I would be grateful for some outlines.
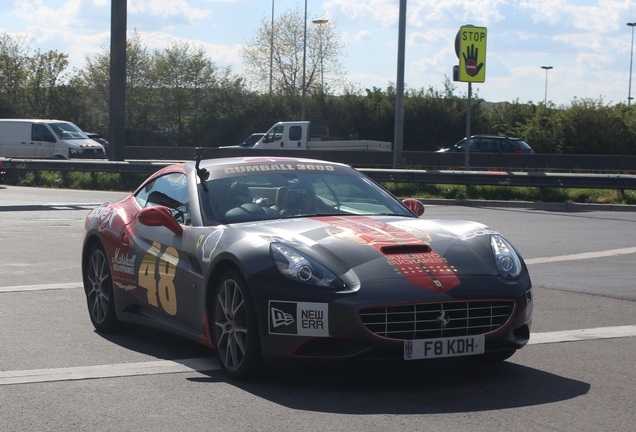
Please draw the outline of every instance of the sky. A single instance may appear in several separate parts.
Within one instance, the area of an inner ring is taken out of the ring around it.
[[[473,94],[490,102],[542,102],[546,100],[558,106],[568,107],[575,99],[601,99],[606,104],[627,103],[628,95],[636,93],[636,82],[630,93],[630,64],[634,28],[626,24],[636,22],[636,0],[407,0],[405,64],[405,84],[407,88],[416,89],[433,87],[442,90],[445,77],[452,77],[452,68],[458,61],[454,47],[455,37],[461,26],[469,24],[487,28],[486,82],[472,84]],[[275,17],[298,6],[303,10],[305,1],[299,0],[128,0],[127,26],[129,35],[135,30],[149,49],[162,49],[175,42],[187,42],[204,49],[216,66],[230,67],[235,74],[242,74],[240,47],[251,40],[262,20],[271,21],[273,4]],[[396,83],[399,9],[400,0],[306,0],[309,25],[313,19],[324,18],[334,25],[344,47],[343,64],[347,80],[360,88],[385,88]],[[69,55],[71,67],[83,68],[89,58],[110,45],[110,16],[111,0],[1,0],[0,5],[0,33],[28,37],[32,52],[55,50]],[[466,95],[468,84],[457,82],[457,94]],[[553,66],[547,72],[542,66]]]

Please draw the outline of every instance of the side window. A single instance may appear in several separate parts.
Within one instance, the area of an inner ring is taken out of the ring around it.
[[[470,151],[483,151],[482,146],[483,141],[480,139],[475,139],[471,138],[470,141]]]
[[[291,126],[289,132],[289,137],[290,141],[298,141],[302,140],[302,127],[300,126]]]
[[[46,126],[39,124],[32,124],[32,135],[31,139],[35,141],[56,142],[53,136]]]
[[[516,145],[512,142],[501,140],[500,143],[500,151],[506,153],[514,152]]]
[[[141,207],[161,205],[168,207],[177,221],[182,224],[190,224],[189,203],[187,185],[187,178],[184,174],[176,173],[172,173],[158,178],[147,184],[136,193],[135,198]]]
[[[480,150],[484,152],[491,152],[496,151],[496,144],[493,140],[489,139],[482,139],[484,140],[480,140],[481,145]]]
[[[267,142],[274,142],[279,141],[282,139],[284,128],[284,126],[278,126],[268,132],[266,137],[264,141]]]

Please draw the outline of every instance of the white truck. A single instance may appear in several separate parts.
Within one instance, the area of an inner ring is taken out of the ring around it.
[[[253,145],[252,149],[289,149],[312,150],[339,150],[356,151],[360,150],[373,151],[392,151],[392,146],[391,142],[367,140],[334,140],[329,136],[328,129],[328,124],[325,122],[293,121],[295,122],[280,122],[273,125],[263,137]]]

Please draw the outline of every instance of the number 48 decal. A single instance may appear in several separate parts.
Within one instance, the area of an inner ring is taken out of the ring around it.
[[[138,283],[140,287],[144,288],[148,291],[147,300],[150,305],[160,308],[170,315],[176,315],[177,311],[177,306],[176,291],[174,283],[177,265],[179,261],[177,249],[168,246],[162,253],[160,243],[154,242],[147,252],[141,264],[138,277]]]

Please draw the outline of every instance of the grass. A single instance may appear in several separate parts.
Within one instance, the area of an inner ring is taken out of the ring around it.
[[[458,185],[427,184],[407,183],[382,183],[385,187],[395,195],[401,197],[434,198],[468,200],[490,200],[546,202],[595,203],[610,204],[636,204],[636,191],[630,190],[575,189],[526,187]],[[24,172],[10,172],[5,175],[5,183],[11,185],[91,190],[126,191],[132,191],[148,176],[144,174],[136,174],[41,171],[28,171]]]
[[[88,172],[69,172],[47,171],[27,171],[18,173],[10,172],[5,175],[5,183],[13,185],[24,186],[92,190],[121,191],[133,191],[149,175],[143,174],[131,174]]]
[[[490,200],[513,201],[586,203],[621,204],[636,204],[636,191],[630,190],[577,189],[555,188],[492,186],[456,185],[400,183],[383,183],[383,185],[396,196],[407,197],[470,200]]]

